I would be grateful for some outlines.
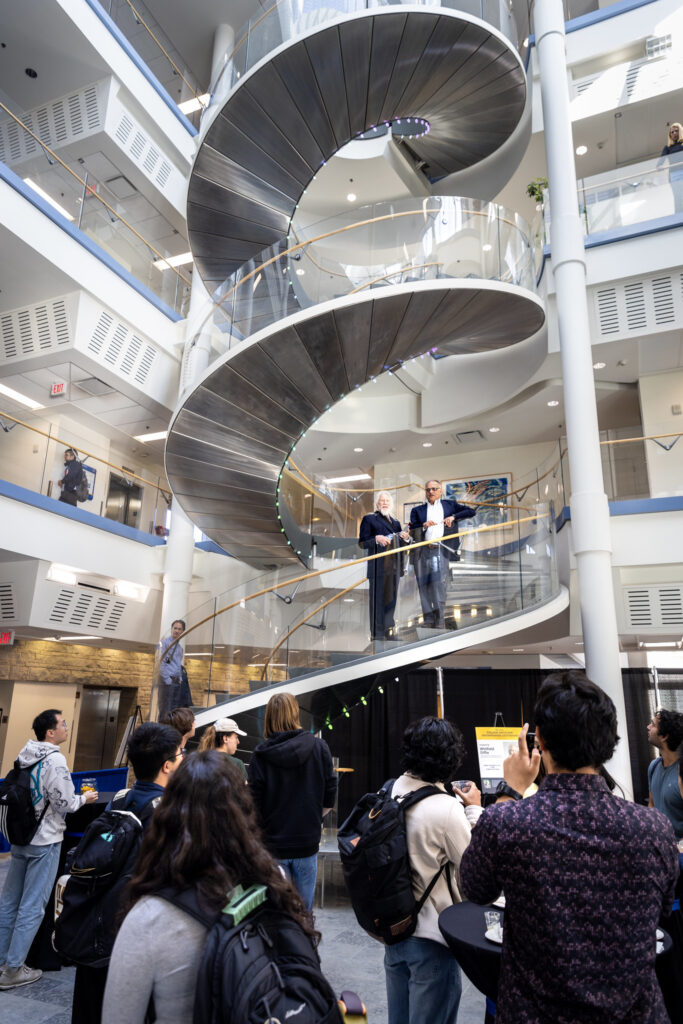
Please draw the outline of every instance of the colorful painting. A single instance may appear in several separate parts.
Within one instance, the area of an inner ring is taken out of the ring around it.
[[[466,531],[468,526],[497,525],[508,521],[508,512],[505,507],[501,508],[501,503],[505,506],[510,503],[508,497],[511,486],[511,474],[503,474],[493,477],[467,480],[463,479],[443,482],[443,497],[465,504],[479,504],[476,520],[469,520],[461,525],[461,530]]]

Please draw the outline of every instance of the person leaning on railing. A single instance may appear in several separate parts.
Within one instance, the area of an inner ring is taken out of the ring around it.
[[[382,557],[367,562],[367,574],[369,582],[369,606],[371,639],[392,639],[399,578],[401,574],[403,555]],[[382,491],[377,495],[375,511],[364,516],[361,521],[359,535],[359,545],[373,555],[386,550],[394,544],[397,537],[407,544],[411,539],[407,530],[402,530],[400,522],[391,515],[393,501],[389,492]]]
[[[661,166],[665,163],[669,163],[669,180],[673,193],[675,213],[683,211],[683,126],[678,122],[673,122],[669,127],[667,142],[662,151],[657,167]]]

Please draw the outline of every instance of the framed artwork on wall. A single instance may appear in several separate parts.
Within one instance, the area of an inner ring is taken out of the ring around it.
[[[485,504],[479,508],[475,520],[469,520],[461,525],[461,531],[465,532],[469,526],[498,525],[508,521],[508,509],[499,507],[499,504],[508,505],[512,479],[512,474],[506,473],[490,477],[474,479],[460,479],[443,482],[444,497],[462,504]]]

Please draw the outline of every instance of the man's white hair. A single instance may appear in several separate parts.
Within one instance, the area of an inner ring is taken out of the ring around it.
[[[394,502],[393,497],[391,493],[385,490],[378,492],[376,496],[375,507],[377,510],[380,498],[385,497],[389,500],[390,509],[393,509]]]

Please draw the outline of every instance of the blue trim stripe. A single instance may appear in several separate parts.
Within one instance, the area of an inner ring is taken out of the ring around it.
[[[206,552],[219,554],[228,557],[232,557],[229,552],[226,551],[212,540],[196,542],[195,548]]]
[[[623,0],[619,2],[601,10],[594,11],[570,20],[566,22],[565,30],[567,34],[613,18],[656,2],[656,0]]]
[[[609,511],[611,516],[635,515],[677,511],[683,511],[683,496],[666,496],[668,497],[622,500],[609,502]],[[564,521],[571,521],[571,511],[569,506],[565,506],[562,510],[561,516]]]
[[[667,216],[656,218],[632,225],[610,229],[594,234],[585,235],[585,249],[597,247],[615,242],[644,236],[683,227],[683,214],[676,213]]]
[[[0,161],[0,178],[63,230],[145,299],[173,322],[179,322],[183,318],[101,248],[87,235],[49,204],[3,163]]]
[[[95,528],[107,533],[112,534],[149,546],[164,546],[166,541],[159,537],[105,518],[75,506],[71,506],[58,500],[0,479],[0,495]]]
[[[198,131],[185,115],[181,111],[176,103],[153,74],[145,63],[116,24],[101,6],[98,0],[84,0],[93,12],[107,29],[173,114],[190,135],[194,137],[198,135]]]

